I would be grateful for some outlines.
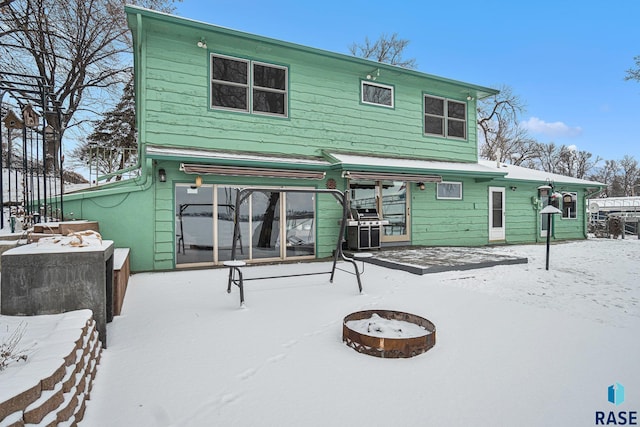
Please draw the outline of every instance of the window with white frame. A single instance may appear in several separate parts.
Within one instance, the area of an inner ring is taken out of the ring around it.
[[[562,219],[577,219],[577,210],[576,212],[577,204],[577,193],[573,192],[562,193]]]
[[[386,85],[364,81],[361,81],[361,99],[362,103],[394,108],[394,87]]]
[[[444,181],[437,184],[437,199],[462,200],[462,182],[448,182]]]
[[[424,95],[424,133],[427,135],[437,135],[447,138],[466,139],[467,118],[466,109],[466,103],[456,101],[448,99]]]
[[[211,108],[287,117],[288,77],[288,68],[260,62],[214,54],[211,54]]]

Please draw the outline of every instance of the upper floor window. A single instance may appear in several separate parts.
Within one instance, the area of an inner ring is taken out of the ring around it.
[[[569,219],[573,219],[577,218],[577,213],[576,209],[577,201],[577,193],[572,192],[570,193],[562,193],[562,218]]]
[[[436,135],[448,138],[466,139],[467,118],[466,111],[466,104],[452,100],[424,95],[424,110],[425,114],[424,129],[424,133],[428,135]]]
[[[364,81],[361,81],[361,103],[378,105],[394,108],[394,95],[393,86],[386,85]]]
[[[248,60],[212,54],[211,59],[211,107],[215,109],[223,109],[287,117],[288,78],[286,67],[279,66]]]

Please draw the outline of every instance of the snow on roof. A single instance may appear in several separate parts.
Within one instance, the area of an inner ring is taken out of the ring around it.
[[[484,160],[479,160],[478,164],[497,170],[506,172],[505,178],[511,180],[535,181],[544,182],[550,181],[555,183],[576,184],[587,186],[606,186],[606,184],[562,175],[523,167],[509,164],[500,163],[498,168],[496,161]]]
[[[426,160],[365,156],[337,153],[328,153],[328,155],[334,158],[337,162],[342,164],[346,167],[368,166],[400,168],[414,170],[437,171],[441,173],[446,172],[458,172],[488,174],[503,174],[507,172],[476,163],[449,162]]]
[[[200,149],[167,147],[163,147],[148,145],[146,147],[146,154],[153,158],[174,157],[187,159],[206,160],[248,161],[256,162],[287,163],[322,166],[329,166],[328,161],[298,157],[271,156],[263,154],[248,153],[242,152],[231,152],[215,151]]]
[[[603,209],[610,208],[629,208],[640,209],[640,196],[630,196],[628,197],[615,197],[592,199],[591,198],[590,203],[598,203],[599,208]]]

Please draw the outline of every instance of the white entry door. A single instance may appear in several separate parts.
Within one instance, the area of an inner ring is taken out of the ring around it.
[[[505,240],[505,187],[489,187],[489,240],[494,241]]]

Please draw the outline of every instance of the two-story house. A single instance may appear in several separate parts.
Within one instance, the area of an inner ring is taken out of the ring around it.
[[[192,266],[218,265],[231,256],[234,217],[240,218],[239,257],[251,262],[328,257],[335,247],[342,209],[330,195],[310,193],[285,193],[284,188],[336,188],[347,192],[351,208],[376,212],[382,222],[379,245],[441,245],[460,246],[536,242],[545,238],[549,226],[539,212],[552,195],[559,198],[560,213],[551,231],[554,239],[580,239],[586,236],[585,198],[602,187],[597,183],[478,160],[477,100],[496,94],[497,90],[358,58],[250,34],[132,6],[125,7],[133,39],[140,178],[101,186],[66,198],[64,207],[77,218],[99,220],[101,231],[118,245],[132,248],[132,270],[158,270]],[[254,186],[270,188],[253,194],[239,206],[235,204],[237,189]]]

